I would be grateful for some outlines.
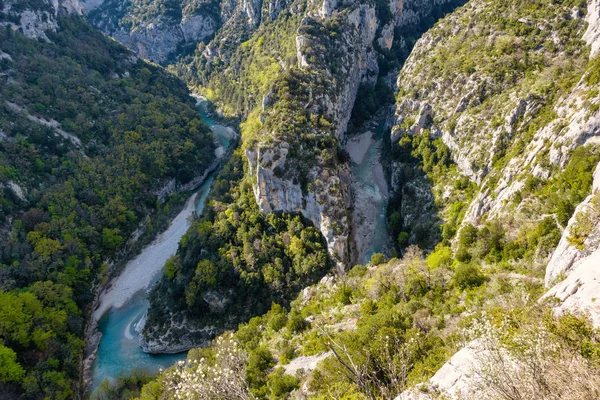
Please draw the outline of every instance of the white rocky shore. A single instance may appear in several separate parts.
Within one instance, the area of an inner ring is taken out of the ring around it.
[[[128,263],[122,273],[112,281],[106,289],[100,294],[98,307],[94,310],[92,317],[97,321],[108,311],[113,307],[120,308],[137,293],[145,290],[158,279],[167,260],[176,253],[180,239],[187,230],[191,224],[191,218],[194,212],[196,195],[192,195],[187,201],[183,209],[173,220],[166,231],[162,233],[136,257]]]

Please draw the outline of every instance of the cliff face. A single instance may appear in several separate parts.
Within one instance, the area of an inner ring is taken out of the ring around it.
[[[147,4],[134,0],[121,1],[113,0],[97,0],[94,4],[87,7],[90,21],[108,35],[113,37],[144,58],[160,63],[167,63],[192,50],[200,43],[208,44],[217,33],[221,33],[221,38],[225,36],[222,31],[236,30],[241,27],[243,31],[250,32],[257,27],[263,18],[274,19],[287,4],[279,0],[264,2],[260,0],[244,0],[218,1],[212,0],[200,2],[184,1],[179,5],[167,9],[161,8],[159,2]]]
[[[135,52],[141,57],[160,63],[165,63],[169,58],[177,57],[184,48],[189,47],[194,48],[198,42],[206,41],[212,37],[221,23],[221,17],[218,4],[214,2],[204,2],[198,5],[194,2],[183,2],[179,5],[161,8],[158,3],[143,4],[138,1],[125,1],[105,0],[95,5],[94,9],[89,12],[90,21],[108,35],[113,37]]]
[[[496,10],[507,23],[508,29],[495,26],[490,20],[492,13],[487,1],[473,1],[440,22],[419,40],[398,77],[399,97],[396,114],[397,121],[391,136],[393,144],[404,136],[426,134],[433,140],[439,138],[448,149],[455,164],[458,168],[454,177],[466,176],[478,188],[473,199],[469,199],[462,224],[480,225],[485,220],[518,220],[522,223],[533,224],[543,217],[543,201],[535,195],[525,198],[531,187],[526,182],[551,182],[564,168],[576,148],[598,142],[599,114],[588,106],[599,102],[600,98],[587,77],[588,51],[583,38],[592,50],[596,47],[597,2],[590,3],[590,11],[586,16],[575,9],[562,9],[554,4],[545,11],[521,10],[521,15],[512,14],[509,10]],[[447,182],[431,188],[437,192],[438,203],[451,200],[456,192]],[[564,14],[568,16],[569,34],[559,28]],[[515,37],[513,29],[523,29],[531,32],[521,38]],[[535,54],[525,49],[530,45],[539,46]],[[488,21],[486,26],[469,21]],[[426,195],[423,204],[431,204]],[[527,53],[527,59],[518,59]]]
[[[396,112],[396,125],[391,134],[393,143],[418,135],[425,135],[442,143],[449,149],[454,165],[449,172],[429,174],[435,179],[421,184],[422,194],[416,196],[417,209],[402,215],[406,227],[411,225],[410,217],[427,209],[433,192],[442,220],[447,222],[453,205],[459,204],[465,212],[460,225],[482,226],[490,220],[499,222],[509,237],[517,237],[537,226],[545,219],[558,227],[560,241],[553,239],[546,250],[538,249],[532,261],[522,267],[545,270],[545,286],[551,288],[540,300],[554,298],[556,314],[574,313],[588,315],[596,328],[600,323],[600,310],[596,304],[599,257],[600,174],[595,153],[600,142],[600,117],[596,75],[600,45],[598,31],[599,1],[587,1],[587,11],[547,4],[547,10],[489,8],[492,2],[481,0],[470,2],[441,21],[418,41],[398,78],[399,95]],[[477,346],[474,341],[455,354],[424,386],[405,391],[396,400],[435,398],[427,391],[453,398],[462,398],[464,393],[484,395],[473,373]],[[548,193],[572,190],[578,178],[585,182],[586,191],[575,196],[571,191],[566,212],[561,212],[561,206],[547,204],[558,198]],[[457,181],[468,177],[476,191],[471,198],[457,200]],[[582,153],[590,157],[578,176],[563,180]],[[416,181],[396,179],[395,189],[401,192]],[[568,20],[570,35],[563,35],[558,26]],[[490,18],[493,14],[509,29],[499,29]],[[515,41],[514,30],[520,27],[528,32]],[[403,164],[395,164],[394,176],[402,176]],[[415,202],[415,197],[404,196],[403,207]],[[535,66],[526,64],[529,57],[536,58]],[[454,248],[459,247],[458,240],[453,240]]]
[[[298,74],[309,82],[314,76],[322,78],[324,87],[309,84],[305,99],[298,102],[298,106],[329,121],[325,130],[322,126],[311,127],[307,137],[324,137],[336,146],[344,139],[355,101],[360,83],[374,84],[379,74],[378,58],[382,49],[389,49],[394,41],[394,31],[428,16],[440,3],[418,1],[404,3],[392,0],[387,6],[391,15],[382,19],[384,13],[373,4],[353,2],[326,1],[308,6],[303,16],[295,37]],[[279,211],[300,212],[318,227],[327,240],[330,252],[341,270],[351,264],[356,256],[351,238],[352,223],[350,213],[353,201],[353,194],[350,189],[351,173],[346,161],[338,160],[332,163],[326,160],[332,157],[325,149],[320,149],[320,154],[311,149],[309,142],[293,144],[297,139],[288,140],[286,133],[278,129],[264,132],[262,138],[248,148],[246,153],[254,181],[254,194],[263,212]],[[276,85],[274,90],[268,94],[260,118],[264,127],[270,125],[270,118],[279,118],[280,114],[269,109],[276,108],[280,97]],[[309,162],[305,177],[298,176],[298,170],[293,167],[298,158],[310,159],[309,152],[317,156]],[[297,159],[290,161],[292,151]],[[300,154],[292,147],[300,146]],[[310,183],[302,187],[302,180]],[[322,36],[314,32],[326,32]]]
[[[3,2],[2,16],[0,20],[0,25],[9,27],[15,30],[20,30],[27,38],[37,38],[48,41],[46,34],[47,31],[56,31],[58,25],[56,20],[58,12],[59,3],[49,1],[45,2],[40,6],[31,6],[27,3],[23,4],[16,0]]]
[[[316,115],[321,111],[332,124],[326,131],[315,127],[314,134],[326,136],[338,143],[345,132],[359,84],[363,81],[377,76],[376,56],[372,46],[379,23],[373,6],[353,4],[337,11],[336,5],[326,0],[320,7],[308,11],[302,20],[296,38],[298,67],[301,75],[322,74],[332,86],[323,90],[309,88],[310,92],[308,100],[303,106]],[[282,140],[276,147],[262,140],[246,152],[251,174],[255,178],[254,192],[258,204],[265,213],[273,211],[300,212],[318,227],[327,240],[330,253],[342,269],[349,263],[352,257],[348,241],[350,228],[349,211],[351,206],[350,187],[350,171],[346,164],[328,165],[322,156],[318,154],[314,165],[309,165],[306,180],[311,186],[303,190],[299,182],[274,172],[286,168],[290,144]],[[316,56],[311,53],[316,48],[327,47],[328,43],[312,34],[312,28],[326,26],[333,17],[342,36],[340,43],[346,51],[341,54],[342,59],[326,60],[323,54]],[[268,108],[263,114],[263,120],[269,119],[270,115]],[[333,72],[333,60],[337,63]],[[278,137],[280,132],[271,132]]]

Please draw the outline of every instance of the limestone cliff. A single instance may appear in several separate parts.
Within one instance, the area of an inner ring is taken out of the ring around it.
[[[533,195],[525,199],[531,181],[550,182],[564,169],[575,149],[585,145],[598,143],[600,116],[591,104],[598,104],[600,98],[589,79],[588,50],[596,47],[597,2],[590,2],[589,13],[552,6],[546,11],[533,11],[525,7],[516,14],[507,9],[495,10],[510,25],[533,32],[518,39],[511,30],[492,25],[484,26],[466,21],[489,20],[492,11],[487,1],[472,1],[441,21],[418,41],[398,77],[399,96],[396,113],[397,122],[392,132],[392,143],[407,135],[426,134],[433,140],[439,138],[448,149],[458,169],[441,184],[430,189],[437,193],[438,203],[451,202],[456,193],[451,183],[465,176],[478,187],[473,199],[462,199],[468,202],[463,222],[478,225],[487,220],[518,220],[524,224],[534,224],[544,217],[542,200]],[[528,43],[538,48],[536,66],[529,58],[521,59]],[[567,37],[559,28],[561,12],[569,15],[570,33]],[[558,82],[551,76],[560,73],[562,81]],[[427,193],[422,203],[431,204]],[[556,67],[570,62],[568,68]]]
[[[326,130],[321,126],[311,127],[307,137],[325,137],[337,146],[344,138],[356,98],[360,83],[374,84],[379,74],[378,60],[381,49],[389,49],[394,42],[394,31],[415,23],[426,17],[444,2],[411,1],[403,3],[394,0],[385,6],[389,8],[391,17],[381,17],[386,14],[374,4],[354,2],[338,2],[326,0],[307,7],[295,37],[297,66],[300,75],[308,81],[318,76],[323,83],[310,84],[298,106],[329,121]],[[306,152],[313,152],[308,143],[291,144],[280,126],[270,131],[263,130],[262,137],[250,146],[246,152],[254,182],[254,191],[257,201],[264,212],[277,211],[299,211],[316,225],[327,239],[330,252],[342,270],[357,258],[351,238],[352,223],[350,213],[354,196],[350,188],[351,174],[347,162],[339,160],[333,163],[326,161],[332,156],[324,149],[313,158]],[[264,128],[272,123],[270,119],[279,117],[278,113],[273,111],[282,97],[275,86],[265,102],[260,119]],[[299,169],[289,165],[297,165],[298,158],[313,161],[302,161],[309,164],[304,176],[299,175]],[[328,36],[315,32],[331,32]],[[292,152],[296,157],[290,161]],[[300,145],[300,155],[296,149]],[[298,138],[291,138],[296,143]],[[302,181],[310,183],[302,185]]]
[[[165,8],[158,8],[153,4],[142,4],[135,0],[122,2],[113,0],[106,0],[97,3],[93,10],[89,10],[89,20],[106,34],[113,37],[135,52],[141,57],[160,63],[164,63],[169,59],[178,56],[183,48],[190,47],[194,48],[199,42],[208,41],[214,34],[222,22],[218,5],[214,2],[203,2],[199,6],[194,2],[184,2],[180,5]]]

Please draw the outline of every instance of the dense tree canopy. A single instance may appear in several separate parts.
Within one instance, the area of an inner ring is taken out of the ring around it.
[[[122,260],[130,248],[132,233],[140,227],[147,241],[181,200],[181,196],[175,195],[165,203],[157,195],[159,189],[173,179],[178,186],[203,173],[214,160],[214,142],[209,130],[201,120],[185,85],[155,66],[137,59],[121,45],[104,37],[79,18],[60,18],[60,29],[55,33],[48,32],[50,42],[31,40],[10,29],[0,29],[0,51],[9,55],[0,61],[0,236],[0,397],[9,399],[15,392],[29,398],[71,398],[76,392],[83,347],[84,310],[93,297],[93,284],[107,278],[109,262]]]

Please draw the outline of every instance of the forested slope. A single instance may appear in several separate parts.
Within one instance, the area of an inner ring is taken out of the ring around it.
[[[352,228],[350,212],[352,207],[351,176],[347,155],[341,147],[352,113],[357,94],[372,91],[375,86],[384,87],[383,76],[398,64],[407,48],[430,21],[455,6],[456,2],[445,2],[441,5],[416,1],[401,9],[398,2],[347,2],[322,5],[298,0],[292,4],[280,4],[275,19],[265,19],[252,29],[241,23],[218,32],[214,40],[169,68],[222,107],[225,113],[241,115],[242,148],[238,162],[239,178],[229,181],[229,195],[224,205],[218,199],[202,222],[193,227],[176,257],[167,267],[178,274],[167,275],[153,293],[145,334],[144,348],[151,352],[166,352],[202,343],[222,330],[267,310],[271,300],[286,304],[297,291],[331,268],[322,258],[320,236],[324,237],[329,256],[340,272],[349,269],[356,257],[350,233]],[[394,44],[392,31],[397,33],[399,45]],[[301,263],[296,258],[301,254],[308,259]],[[184,301],[183,293],[196,295]],[[301,239],[305,244],[300,248],[295,239]],[[280,243],[270,243],[274,234]],[[243,221],[249,212],[253,219]],[[286,227],[293,218],[298,222]],[[199,279],[205,275],[212,279]]]
[[[105,281],[112,267],[128,254],[137,241],[148,240],[183,199],[173,194],[165,204],[163,187],[173,180],[180,186],[203,174],[214,159],[214,142],[209,129],[201,122],[185,85],[155,66],[138,59],[120,44],[105,37],[78,17],[59,17],[49,5],[49,15],[56,28],[46,30],[41,40],[32,39],[8,27],[0,28],[0,283],[0,394],[1,398],[71,398],[76,396],[81,358],[84,347],[83,337],[87,308],[94,297],[94,286]],[[35,4],[12,5],[10,13],[1,15],[9,21],[19,21],[17,13],[35,12]]]
[[[141,399],[161,399],[210,396],[228,398],[315,399],[460,399],[473,397],[488,399],[537,398],[594,399],[598,396],[599,347],[597,289],[598,231],[599,153],[597,33],[600,8],[597,1],[539,0],[534,2],[471,0],[439,21],[416,44],[398,76],[396,115],[390,140],[391,183],[395,192],[387,225],[396,242],[397,257],[384,263],[384,255],[375,255],[369,265],[353,267],[348,274],[334,274],[303,290],[288,308],[274,303],[268,312],[219,337],[209,348],[190,351],[187,364],[173,367],[143,389]],[[264,147],[289,139],[270,122],[287,120],[277,112],[303,97],[294,92],[279,106],[270,93],[256,111],[256,136],[248,136]],[[322,51],[303,68],[326,64],[329,53]],[[318,92],[319,74],[314,74],[303,99]],[[269,153],[264,168],[276,169],[281,158]],[[214,86],[212,95],[229,97],[235,90],[219,93]],[[264,31],[263,44],[274,39]],[[319,4],[324,15],[330,2]],[[248,102],[238,103],[239,107],[256,107]],[[245,81],[242,73],[232,86]],[[207,67],[198,67],[200,77]],[[545,288],[560,283],[547,293]]]

